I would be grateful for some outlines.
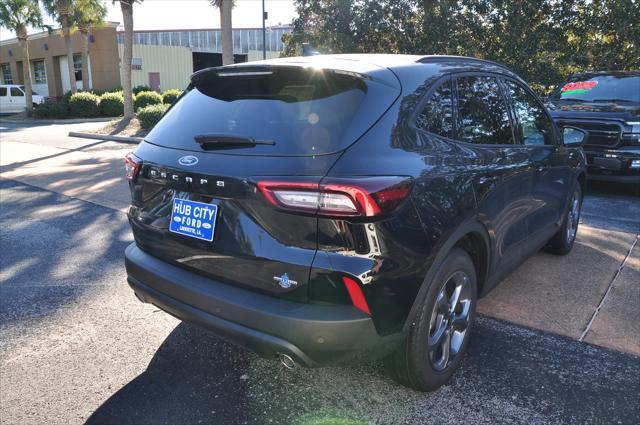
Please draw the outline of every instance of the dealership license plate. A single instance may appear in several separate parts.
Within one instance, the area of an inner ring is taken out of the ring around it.
[[[217,206],[209,204],[176,198],[173,202],[170,229],[171,232],[203,240],[208,241],[212,241],[214,232],[217,213]]]

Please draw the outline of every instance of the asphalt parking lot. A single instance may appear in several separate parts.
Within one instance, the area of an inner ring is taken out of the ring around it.
[[[18,129],[15,138],[3,138],[1,147],[11,146],[13,158],[2,151],[0,189],[0,424],[112,423],[329,424],[499,423],[556,424],[608,423],[635,424],[640,421],[640,320],[638,308],[640,300],[640,199],[608,188],[588,193],[576,249],[568,257],[555,257],[540,253],[530,260],[480,303],[481,318],[474,329],[469,352],[451,383],[433,393],[425,394],[405,389],[387,378],[379,362],[350,367],[286,370],[276,362],[262,359],[138,301],[127,286],[122,253],[132,237],[118,195],[108,195],[124,185],[117,177],[121,146],[82,144],[61,137],[42,147]],[[97,175],[102,176],[103,186],[86,183]],[[90,176],[83,180],[76,175],[81,172]]]

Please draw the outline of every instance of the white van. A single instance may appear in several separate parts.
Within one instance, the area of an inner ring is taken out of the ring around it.
[[[23,85],[2,84],[4,85],[0,85],[0,113],[4,114],[7,113],[16,113],[25,110],[26,105],[24,89]],[[45,97],[33,92],[33,104],[39,104],[45,102]]]

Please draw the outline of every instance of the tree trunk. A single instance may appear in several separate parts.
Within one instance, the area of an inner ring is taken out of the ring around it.
[[[89,73],[89,65],[88,67],[90,42],[89,38],[90,36],[88,28],[83,28],[79,30],[81,31],[83,43],[82,48],[82,86],[83,90],[90,90]]]
[[[223,65],[233,64],[234,62],[232,32],[232,14],[233,0],[221,0],[220,7],[221,31],[222,57],[222,61]]]
[[[26,28],[19,29],[17,34],[22,50],[23,85],[24,84],[26,112],[27,116],[31,116],[33,108],[33,104],[32,87],[30,73],[30,63],[28,45],[27,32]]]
[[[133,35],[133,4],[128,1],[120,1],[121,9],[123,17],[124,29],[125,27],[123,55],[121,63],[121,75],[124,99],[124,119],[130,119],[134,117],[132,86],[131,78],[132,74],[132,57]]]
[[[75,71],[73,57],[73,53],[70,36],[70,32],[68,10],[62,9],[58,12],[61,19],[62,29],[63,33],[67,56],[67,61],[69,77],[70,87],[72,93],[76,93],[77,87],[75,75]]]

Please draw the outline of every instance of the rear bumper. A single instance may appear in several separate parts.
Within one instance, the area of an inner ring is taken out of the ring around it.
[[[289,355],[297,362],[308,367],[312,367],[348,361],[363,356],[369,357],[385,355],[402,339],[400,334],[381,337],[376,331],[372,319],[351,306],[330,306],[298,303],[279,299],[212,280],[162,261],[140,250],[134,243],[127,247],[125,254],[128,282],[141,301],[153,304],[177,318],[201,326],[231,342],[248,348],[265,358],[271,358],[281,353]]]

